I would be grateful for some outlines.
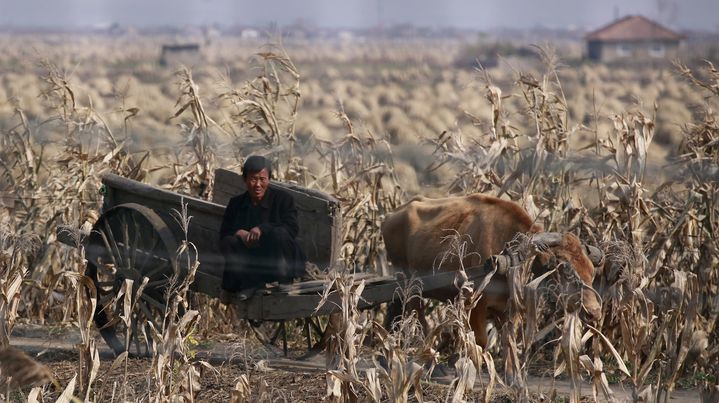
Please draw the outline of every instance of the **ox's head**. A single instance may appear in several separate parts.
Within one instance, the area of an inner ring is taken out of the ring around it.
[[[603,254],[596,248],[585,248],[576,236],[570,233],[562,234],[555,234],[546,233],[533,235],[540,238],[544,236],[555,237],[556,239],[549,238],[544,242],[551,250],[551,254],[563,263],[560,273],[565,281],[569,286],[569,291],[581,296],[581,301],[576,301],[581,304],[585,318],[590,321],[596,321],[600,319],[602,314],[601,300],[598,293],[591,287],[596,273],[603,268]],[[546,258],[540,256],[542,260]]]

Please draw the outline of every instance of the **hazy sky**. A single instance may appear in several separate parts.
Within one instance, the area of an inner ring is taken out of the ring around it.
[[[167,25],[193,25],[217,23],[224,25],[241,24],[264,25],[273,21],[285,26],[300,19],[320,26],[353,28],[376,25],[380,19],[386,24],[403,23],[434,27],[451,26],[478,29],[503,27],[524,28],[537,26],[558,27],[576,26],[591,29],[597,28],[611,21],[618,10],[619,15],[642,14],[675,28],[689,28],[719,31],[719,0],[258,0],[8,0],[0,0],[0,25],[30,26],[84,27],[113,23],[143,27]]]

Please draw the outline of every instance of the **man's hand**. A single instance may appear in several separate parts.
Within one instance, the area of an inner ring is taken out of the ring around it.
[[[262,234],[259,227],[255,227],[248,231],[241,229],[237,231],[235,235],[239,237],[247,247],[254,247],[258,244]]]
[[[253,227],[249,232],[248,240],[253,244],[258,244],[262,234],[262,233],[259,227]]]
[[[248,247],[252,246],[249,240],[249,231],[248,231],[241,229],[237,231],[236,230],[235,236],[241,239],[244,245]]]

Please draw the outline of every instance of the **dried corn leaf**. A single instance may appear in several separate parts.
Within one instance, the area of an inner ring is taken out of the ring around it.
[[[593,334],[600,336],[601,340],[603,341],[605,346],[607,347],[614,358],[620,370],[628,376],[632,376],[629,370],[626,366],[621,356],[611,342],[602,332],[595,328],[590,325],[586,325],[595,333]]]
[[[74,393],[77,375],[75,375],[71,380],[58,398],[55,403],[71,403],[74,398],[73,393]]]

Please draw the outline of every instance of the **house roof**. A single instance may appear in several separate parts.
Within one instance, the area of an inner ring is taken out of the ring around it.
[[[638,16],[627,16],[611,23],[589,34],[584,38],[589,41],[630,41],[653,40],[664,40],[679,41],[685,37],[647,18]]]

